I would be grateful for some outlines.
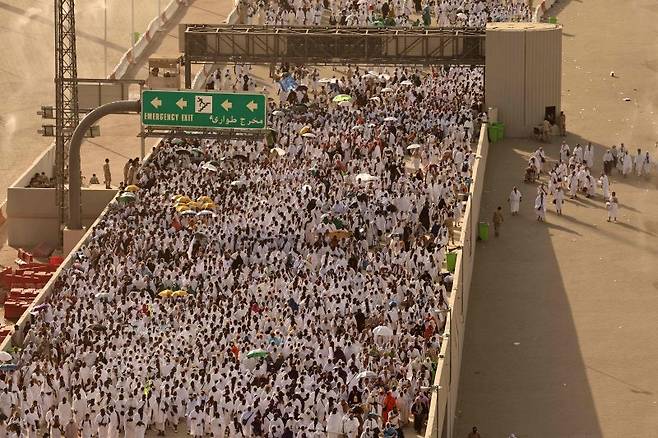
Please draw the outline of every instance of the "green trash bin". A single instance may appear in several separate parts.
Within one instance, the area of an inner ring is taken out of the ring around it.
[[[498,132],[498,140],[501,141],[504,139],[504,125],[503,123],[499,123],[497,124]]]
[[[498,141],[498,129],[496,125],[497,124],[490,124],[488,128],[489,139],[491,143],[494,143]]]
[[[456,266],[457,257],[457,253],[455,252],[448,252],[446,256],[446,260],[447,270],[453,273],[454,273]]]
[[[486,222],[480,222],[478,226],[478,237],[483,241],[487,241],[489,236],[489,224]]]
[[[551,18],[550,16],[548,22],[551,24],[557,24],[558,22],[557,17],[552,16]]]

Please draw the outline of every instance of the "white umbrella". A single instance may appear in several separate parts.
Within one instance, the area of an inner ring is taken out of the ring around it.
[[[279,110],[275,110],[271,113],[276,116],[283,115],[284,113],[283,111]]]
[[[213,172],[217,172],[218,171],[217,167],[209,163],[207,163],[202,166],[203,169]]]
[[[407,147],[408,150],[411,150],[420,148],[422,146],[419,144],[415,143],[413,144],[412,144],[408,146]]]
[[[382,100],[377,96],[373,96],[375,97],[371,97],[370,100],[378,101],[378,102]]]
[[[369,370],[368,370],[358,373],[355,377],[356,379],[369,378],[376,378],[377,376],[377,374]]]
[[[372,332],[374,335],[378,336],[389,337],[393,336],[393,330],[386,326],[379,326],[375,328],[374,328]]]
[[[302,137],[311,138],[316,138],[316,135],[314,133],[308,132],[303,134],[302,133]]]
[[[215,217],[216,215],[215,213],[209,210],[202,210],[195,215],[200,216],[210,216]]]
[[[380,74],[379,77],[381,79],[383,79],[387,81],[390,80],[390,75],[386,74]]]
[[[382,89],[381,92],[391,92],[395,91],[393,89],[389,87],[386,87]]]
[[[390,122],[395,121],[397,121],[397,118],[392,116],[389,116],[384,118],[384,121]]]
[[[367,182],[374,181],[379,179],[379,177],[371,175],[367,173],[361,173],[356,175],[356,178],[357,182]]]
[[[100,292],[95,295],[95,298],[100,299],[106,299],[110,297],[109,293],[104,292]]]
[[[317,82],[322,83],[336,83],[337,81],[337,79],[335,78],[322,78]]]
[[[230,183],[231,186],[242,186],[246,184],[244,181],[236,180]]]
[[[339,106],[351,106],[351,101],[343,101],[338,103]]]
[[[12,358],[11,354],[5,351],[0,351],[0,361],[5,362],[12,360]]]
[[[353,130],[358,130],[363,129],[363,125],[356,125],[351,128]]]
[[[400,82],[401,85],[411,86],[414,84],[411,81],[407,80]]]
[[[277,147],[270,149],[270,153],[275,153],[279,156],[282,156],[286,154],[286,151],[281,148]]]

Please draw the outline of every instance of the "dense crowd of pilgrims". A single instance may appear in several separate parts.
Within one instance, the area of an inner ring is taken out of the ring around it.
[[[3,367],[0,382],[0,436],[144,437],[148,430],[163,435],[182,429],[197,437],[396,437],[411,423],[420,434],[427,418],[437,357],[442,344],[453,276],[443,268],[450,245],[455,243],[477,156],[471,148],[477,136],[483,98],[483,69],[447,66],[424,71],[405,68],[367,70],[349,68],[343,76],[321,79],[318,72],[283,65],[280,73],[294,77],[300,85],[269,100],[268,125],[274,130],[265,141],[166,140],[156,147],[149,159],[136,165],[130,182],[78,251],[73,264],[61,273],[47,302],[33,309],[23,345]],[[249,3],[250,15],[268,24],[318,25],[326,9],[333,24],[368,25],[376,18],[392,18],[395,25],[409,24],[413,13],[430,14],[440,26],[482,26],[487,21],[530,18],[525,2],[470,1],[310,2]],[[232,86],[221,74],[215,76],[215,88]],[[244,74],[246,90],[254,80]]]
[[[137,187],[128,186],[60,277],[48,302],[36,309],[22,350],[15,353],[17,371],[4,373],[0,386],[0,426],[7,436],[34,436],[45,427],[51,436],[70,435],[142,437],[148,428],[163,433],[185,426],[193,436],[396,437],[413,417],[416,429],[422,431],[428,410],[435,361],[440,348],[452,278],[442,266],[462,213],[476,156],[471,148],[483,95],[483,70],[452,66],[425,72],[401,68],[385,72],[355,70],[346,78],[328,82],[328,91],[309,95],[306,86],[282,95],[282,103],[270,102],[269,126],[277,132],[265,141],[164,141],[136,172]]]
[[[289,0],[265,1],[246,0],[245,5],[248,22],[252,24],[260,24],[286,26],[366,26],[414,26],[463,27],[480,28],[485,26],[487,22],[516,21],[530,21],[532,13],[526,0],[400,0]]]

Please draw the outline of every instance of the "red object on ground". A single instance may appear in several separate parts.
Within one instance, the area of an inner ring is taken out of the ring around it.
[[[64,260],[64,258],[60,256],[51,256],[49,259],[49,265],[57,267],[61,265],[61,264]]]

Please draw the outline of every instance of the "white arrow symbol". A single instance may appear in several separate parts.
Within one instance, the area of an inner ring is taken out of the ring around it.
[[[228,111],[232,108],[232,104],[229,100],[225,100],[221,105],[226,111]]]
[[[257,109],[258,109],[258,104],[256,103],[252,100],[246,105],[249,110],[253,112],[254,111]]]
[[[151,103],[153,107],[158,108],[162,105],[162,101],[157,97],[156,97],[149,103]]]
[[[182,98],[180,98],[176,103],[176,104],[181,110],[187,107],[187,103],[188,104],[186,100]]]

